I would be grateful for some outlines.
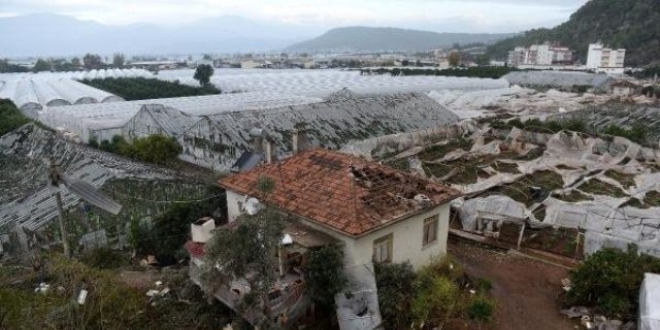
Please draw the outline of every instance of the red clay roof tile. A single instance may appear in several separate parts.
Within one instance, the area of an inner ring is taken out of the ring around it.
[[[263,176],[274,180],[275,188],[266,198],[265,202],[288,212],[308,219],[350,236],[359,236],[379,227],[404,219],[429,207],[440,205],[460,196],[459,192],[444,185],[416,177],[373,162],[349,155],[323,149],[313,149],[283,160],[279,162],[258,167],[253,170],[232,175],[219,181],[219,185],[227,189],[244,195],[261,196],[256,187],[259,178]],[[419,194],[429,198],[429,203],[422,203],[414,200]]]

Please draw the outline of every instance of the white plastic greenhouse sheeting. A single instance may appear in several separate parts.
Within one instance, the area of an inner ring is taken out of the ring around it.
[[[239,93],[237,94],[226,94],[133,101],[74,105],[66,107],[49,108],[40,115],[39,119],[51,128],[62,127],[80,136],[85,142],[91,131],[99,131],[121,127],[131,119],[140,109],[145,104],[160,104],[177,109],[187,114],[197,116],[216,115],[224,112],[263,109],[321,102],[321,99],[274,93]]]
[[[474,91],[448,90],[443,90],[431,91],[428,95],[439,103],[453,111],[462,118],[472,118],[480,116],[487,112],[482,108],[494,104],[503,97],[531,93],[532,90],[522,88],[516,85],[513,86],[506,88],[490,89]]]
[[[615,137],[610,141],[592,138],[585,138],[573,133],[546,134],[525,132],[513,128],[506,140],[510,149],[524,153],[530,142],[547,146],[543,156],[531,161],[499,160],[515,164],[521,173],[515,174],[494,172],[493,176],[465,186],[454,186],[467,194],[475,194],[499,186],[514,182],[524,176],[541,171],[553,171],[562,177],[562,188],[554,192],[561,194],[569,194],[574,190],[593,200],[570,203],[550,197],[541,202],[546,212],[544,219],[536,219],[532,211],[537,209],[534,205],[528,207],[506,196],[494,196],[455,201],[452,205],[460,210],[463,229],[469,231],[482,230],[480,219],[521,223],[525,220],[531,227],[561,227],[585,230],[584,253],[589,254],[606,247],[626,248],[629,243],[635,243],[641,252],[660,257],[660,207],[640,208],[622,205],[634,198],[643,201],[647,193],[654,191],[660,192],[660,173],[643,164],[641,160],[660,163],[660,156],[656,150],[642,147],[626,139]],[[383,150],[390,152],[403,152],[396,158],[404,158],[415,154],[430,136],[446,138],[471,135],[477,139],[476,126],[470,125],[471,121],[464,122],[441,129],[379,137],[350,144],[342,149],[347,152],[368,157]],[[615,198],[607,191],[591,193],[580,189],[591,180],[603,181],[626,196],[621,198]],[[624,187],[621,183],[606,175],[607,170],[634,177],[634,186]],[[470,150],[471,155],[491,155],[494,150],[490,143]],[[456,153],[448,153],[442,160],[451,158]]]
[[[639,321],[638,330],[660,330],[660,275],[651,273],[646,273],[640,290],[639,305]]]
[[[600,90],[606,89],[609,83],[612,83],[616,80],[607,75],[581,72],[567,72],[545,71],[518,71],[507,74],[502,78],[513,84],[524,86],[553,86],[565,88],[570,88],[577,85],[591,86]]]
[[[500,89],[509,87],[508,81],[503,80],[433,76],[398,76],[382,75],[362,76],[359,71],[321,70],[262,70],[218,69],[210,81],[224,91],[252,91],[275,92],[316,97],[326,97],[330,94],[343,88],[347,88],[358,94],[383,94],[413,92],[426,92],[445,89],[464,90]],[[156,78],[172,81],[178,80],[182,83],[197,86],[198,82],[192,78],[194,73],[192,69],[161,71]]]

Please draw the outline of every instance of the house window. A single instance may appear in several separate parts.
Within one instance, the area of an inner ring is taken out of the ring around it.
[[[423,246],[425,246],[436,241],[437,240],[438,220],[438,215],[435,215],[424,219],[423,230]]]
[[[375,262],[383,263],[392,261],[393,236],[394,235],[390,234],[374,241],[374,249],[373,258]]]
[[[238,206],[239,213],[243,213],[244,209],[243,206],[244,208],[244,203],[240,201],[237,202]]]

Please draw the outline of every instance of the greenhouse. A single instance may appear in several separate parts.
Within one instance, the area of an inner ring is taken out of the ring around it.
[[[217,69],[210,81],[217,87],[224,91],[231,92],[237,91],[244,92],[272,92],[315,97],[326,97],[332,93],[343,88],[347,88],[359,94],[382,94],[408,92],[427,92],[446,89],[459,90],[475,90],[505,88],[509,86],[509,82],[503,79],[496,80],[492,79],[466,78],[435,76],[417,76],[361,75],[359,71],[333,70],[263,70]],[[190,85],[199,86],[198,82],[192,78],[194,73],[192,69],[161,71],[156,78],[173,81],[177,80],[181,83]]]
[[[40,111],[48,107],[55,107],[82,104],[101,103],[123,101],[121,97],[112,94],[79,82],[76,80],[110,77],[149,77],[153,75],[147,71],[139,69],[110,69],[106,70],[98,70],[70,72],[53,72],[9,74],[0,74],[0,98],[10,98],[28,117],[37,118]]]

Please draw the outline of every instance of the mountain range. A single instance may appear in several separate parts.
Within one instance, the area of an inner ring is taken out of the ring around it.
[[[0,17],[0,30],[2,34],[0,57],[41,56],[68,56],[95,53],[107,55],[120,51],[130,55],[163,54],[258,52],[285,50],[291,52],[366,51],[390,51],[394,50],[409,51],[424,50],[456,44],[489,43],[514,35],[506,34],[439,33],[427,31],[390,28],[354,27],[338,28],[327,31],[322,27],[302,26],[293,24],[257,21],[235,16],[225,16],[201,20],[181,27],[167,27],[150,24],[135,24],[123,26],[106,25],[93,21],[84,21],[68,16],[52,14],[33,14],[24,16]]]
[[[201,20],[185,26],[175,28],[146,24],[135,24],[123,26],[106,25],[92,21],[83,21],[68,16],[51,14],[35,14],[31,15],[0,18],[0,29],[2,36],[0,43],[0,57],[33,56],[64,56],[88,53],[111,54],[115,52],[123,52],[129,54],[183,54],[208,52],[219,53],[265,51],[281,49],[289,45],[321,34],[324,30],[279,23],[267,23],[234,16],[226,16]]]
[[[284,50],[291,52],[324,52],[343,51],[364,52],[387,51],[418,51],[451,46],[456,43],[461,44],[486,43],[487,44],[513,36],[513,33],[497,34],[444,33],[396,28],[378,27],[344,27],[330,30],[319,37],[289,46]]]
[[[498,42],[488,48],[488,52],[491,56],[502,59],[506,57],[507,52],[518,46],[527,46],[548,41],[557,42],[574,50],[581,61],[585,62],[588,49],[588,44],[600,41],[608,46],[616,48],[623,48],[627,49],[625,65],[630,66],[641,66],[653,64],[660,64],[660,0],[591,0],[584,5],[570,17],[568,21],[551,29],[537,29],[528,31],[518,36]]]

